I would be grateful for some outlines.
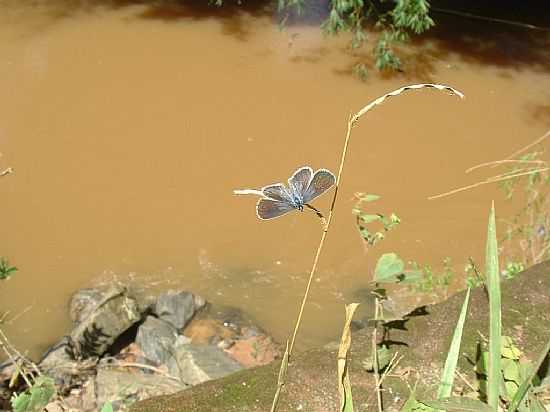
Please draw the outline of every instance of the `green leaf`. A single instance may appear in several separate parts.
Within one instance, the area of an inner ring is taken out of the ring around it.
[[[358,196],[360,201],[363,202],[370,202],[375,201],[381,198],[381,196],[370,194],[358,193],[357,196]]]
[[[13,397],[11,400],[12,407],[15,412],[37,412],[42,411],[49,402],[55,392],[54,380],[45,376],[41,376],[36,379],[34,384],[26,391]]]
[[[505,358],[501,360],[502,370],[503,376],[505,380],[509,381],[513,381],[519,385],[520,381],[521,381],[520,376],[520,367],[519,363],[514,360]]]
[[[397,282],[397,276],[403,273],[404,266],[404,262],[394,253],[388,253],[382,255],[379,259],[375,269],[374,282]]]
[[[515,395],[518,389],[518,384],[512,381],[506,381],[504,385],[505,385],[506,392],[509,398],[513,398]]]
[[[547,356],[550,349],[550,341],[548,341],[539,356],[535,365],[531,370],[529,375],[521,384],[512,400],[508,409],[508,412],[515,412],[518,407],[523,400],[528,390],[532,383],[533,379]]]
[[[382,215],[376,214],[368,214],[360,213],[358,216],[361,221],[366,224],[368,224],[375,221],[379,221],[382,219]]]
[[[377,350],[378,370],[379,372],[384,370],[389,364],[392,358],[393,354],[385,344],[381,346],[377,346]],[[362,365],[365,370],[369,372],[374,372],[374,356],[370,356],[364,360],[363,359]]]
[[[448,398],[452,393],[452,388],[459,355],[463,330],[466,317],[470,294],[470,288],[468,288],[466,294],[459,317],[453,336],[441,378],[437,394],[437,399]]]
[[[420,282],[423,278],[423,274],[422,271],[418,270],[407,270],[402,273],[398,275],[397,275],[396,279],[399,283],[406,284],[416,284]]]
[[[500,280],[498,260],[498,249],[496,233],[495,212],[493,203],[490,211],[488,229],[486,251],[486,267],[487,285],[489,297],[490,335],[489,333],[489,361],[487,401],[494,411],[497,409],[499,401],[499,391],[501,376],[501,368],[500,364],[501,360],[501,303]]]
[[[421,402],[433,408],[438,409],[446,410],[448,412],[493,412],[493,409],[486,404],[476,399],[469,398],[465,397],[450,397],[445,399],[426,401],[422,400]]]
[[[489,353],[486,351],[482,351],[476,363],[475,370],[476,373],[483,375],[487,375],[488,373]]]
[[[101,410],[101,412],[113,412],[113,407],[111,402],[109,401],[107,401],[103,406]]]
[[[502,343],[501,352],[501,356],[508,359],[519,360],[519,359],[521,355],[521,352],[516,346],[515,347],[511,338],[507,336],[502,336],[502,340],[501,345]]]
[[[415,399],[414,392],[413,392],[402,407],[400,411],[401,412],[433,412],[437,411],[437,410],[420,402]]]

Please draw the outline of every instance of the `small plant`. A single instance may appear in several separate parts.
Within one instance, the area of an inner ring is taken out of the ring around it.
[[[422,266],[414,260],[410,262],[411,266],[422,274],[418,281],[414,286],[415,290],[422,293],[429,293],[442,291],[446,296],[448,288],[455,277],[455,273],[451,265],[451,259],[447,257],[443,261],[443,270],[440,274],[435,273],[431,266],[427,264]]]
[[[336,178],[335,187],[331,205],[326,220],[323,218],[323,226],[320,239],[309,275],[305,291],[302,300],[292,335],[286,344],[286,348],[281,362],[276,389],[271,408],[271,412],[275,412],[286,380],[286,376],[294,345],[301,322],[304,309],[308,299],[309,293],[313,278],[316,272],[320,256],[323,249],[326,237],[330,229],[339,188],[353,128],[362,117],[375,107],[385,102],[388,98],[399,95],[409,90],[414,90],[428,88],[432,88],[463,98],[463,94],[457,90],[445,85],[433,84],[417,84],[402,87],[384,95],[372,101],[360,110],[349,119],[338,171]]]
[[[399,217],[393,213],[388,217],[380,213],[374,214],[366,214],[363,209],[365,203],[372,202],[380,199],[380,196],[371,194],[360,193],[356,193],[355,196],[357,200],[351,212],[356,216],[356,223],[359,233],[366,244],[369,247],[375,246],[377,243],[385,238],[385,234],[398,226],[401,221]],[[373,231],[367,226],[376,222],[380,222],[381,226],[380,230]]]
[[[53,379],[45,376],[38,376],[26,391],[18,394],[14,394],[11,400],[11,404],[14,412],[38,412],[44,410],[44,408],[49,402],[56,392]]]
[[[549,194],[550,184],[550,174],[546,171],[535,171],[527,176],[517,177],[501,182],[499,186],[506,194],[507,199],[515,199],[519,197],[524,205],[511,220],[505,221],[507,227],[503,242],[505,246],[503,252],[506,256],[506,273],[511,276],[515,275],[520,267],[526,268],[538,263],[550,257],[550,198]],[[541,159],[543,151],[535,151],[522,156],[518,159],[521,163],[516,163],[508,170],[506,174],[515,175],[526,170],[525,164],[539,166],[546,163]]]
[[[17,267],[13,266],[10,265],[7,259],[3,258],[0,258],[0,279],[6,279],[10,277],[14,272],[18,270]]]

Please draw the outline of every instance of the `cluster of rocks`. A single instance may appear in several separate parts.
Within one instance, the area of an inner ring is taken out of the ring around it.
[[[133,402],[162,394],[170,394],[209,380],[220,378],[242,369],[269,363],[279,355],[279,348],[269,337],[237,310],[216,307],[208,303],[201,297],[185,291],[168,291],[157,296],[137,297],[123,285],[114,285],[106,289],[82,289],[71,298],[70,313],[74,326],[70,334],[48,350],[37,364],[41,373],[54,379],[59,397],[47,406],[46,411],[97,411],[107,402],[111,402],[115,410],[122,410]],[[15,372],[15,366],[8,363],[0,367],[0,386],[6,387]]]

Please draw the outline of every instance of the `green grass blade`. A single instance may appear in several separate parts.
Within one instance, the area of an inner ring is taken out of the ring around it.
[[[469,398],[465,397],[448,397],[450,398],[439,399],[441,400],[420,401],[424,404],[432,408],[440,410],[444,410],[448,412],[491,412],[492,408],[486,404],[476,399]]]
[[[470,294],[470,288],[468,288],[457,324],[447,356],[440,383],[437,394],[437,399],[447,398],[451,396],[455,373],[459,355],[462,335],[467,312]]]
[[[499,401],[499,392],[501,375],[500,374],[501,367],[500,363],[501,359],[501,299],[497,239],[496,234],[495,211],[493,202],[489,217],[486,251],[486,275],[489,298],[490,325],[489,344],[489,364],[488,377],[487,400],[490,407],[495,411],[497,410]]]
[[[516,392],[512,400],[508,409],[508,412],[515,412],[527,393],[528,390],[531,385],[533,379],[540,368],[542,364],[548,355],[548,353],[550,350],[550,341],[548,341],[540,355],[537,361],[533,367],[529,375],[522,383]]]
[[[101,410],[101,412],[113,412],[113,407],[111,402],[109,401],[107,401],[103,406]]]

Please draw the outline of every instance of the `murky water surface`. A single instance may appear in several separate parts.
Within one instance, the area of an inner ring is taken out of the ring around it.
[[[366,116],[354,132],[333,224],[313,287],[298,345],[300,349],[325,342],[340,334],[344,303],[358,299],[357,291],[368,286],[377,257],[386,250],[441,268],[442,258],[450,257],[459,271],[469,255],[480,261],[483,255],[488,209],[493,198],[501,215],[512,210],[495,187],[487,187],[431,202],[426,197],[480,180],[491,172],[463,173],[471,165],[502,158],[542,134],[550,125],[550,64],[547,32],[528,37],[520,30],[511,31],[507,48],[497,39],[480,36],[484,22],[461,35],[438,30],[404,53],[418,55],[403,74],[383,77],[373,72],[366,83],[353,76],[350,69],[361,56],[348,53],[346,39],[325,39],[316,27],[292,27],[280,32],[271,13],[256,10],[168,7],[129,4],[88,8],[81,2],[44,6],[37,2],[0,2],[0,167],[12,166],[16,173],[0,181],[2,239],[0,253],[20,268],[16,276],[0,285],[1,310],[11,310],[6,330],[19,348],[35,355],[68,330],[67,304],[70,294],[79,288],[115,279],[132,280],[160,288],[185,287],[218,302],[244,308],[282,342],[291,329],[322,230],[313,213],[295,213],[274,221],[260,222],[254,213],[255,199],[232,196],[232,189],[284,181],[299,165],[337,169],[348,116],[374,98],[403,84],[429,81],[451,84],[466,93],[465,101],[435,91],[412,92],[387,103]],[[359,191],[382,195],[372,212],[398,212],[404,223],[379,247],[367,253],[354,227],[353,194]],[[323,196],[315,205],[327,211],[331,196]]]

